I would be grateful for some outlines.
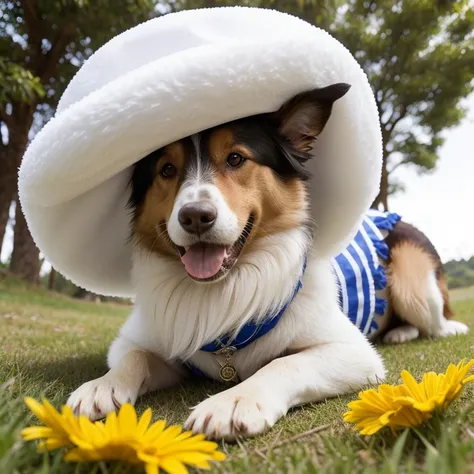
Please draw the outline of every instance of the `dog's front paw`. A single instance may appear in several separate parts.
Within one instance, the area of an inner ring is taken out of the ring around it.
[[[73,410],[76,415],[84,415],[93,420],[97,420],[103,418],[108,414],[119,409],[121,405],[128,402],[134,404],[138,394],[108,375],[104,376],[86,383],[81,386],[72,393],[68,399],[67,403]]]
[[[446,320],[443,325],[439,333],[439,337],[446,337],[456,335],[466,334],[469,330],[468,326],[458,321],[452,320]]]
[[[285,414],[286,410],[277,407],[278,404],[272,403],[271,395],[248,391],[239,390],[239,386],[213,396],[202,402],[195,408],[185,424],[185,428],[191,430],[195,433],[204,433],[208,438],[217,439],[234,440],[238,437],[250,437],[263,433],[275,424],[278,419]]]

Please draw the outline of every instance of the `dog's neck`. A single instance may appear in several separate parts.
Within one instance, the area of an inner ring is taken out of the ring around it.
[[[279,310],[291,297],[300,276],[303,262],[311,241],[308,231],[304,226],[284,233],[277,234],[261,239],[253,244],[252,250],[242,255],[235,266],[224,279],[212,284],[204,284],[195,282],[188,277],[180,261],[158,256],[142,250],[136,250],[133,257],[134,263],[134,279],[136,286],[136,310],[140,312],[140,317],[153,320],[160,331],[156,335],[163,357],[185,359],[191,356],[205,344],[227,333],[238,330],[250,320],[260,321]]]

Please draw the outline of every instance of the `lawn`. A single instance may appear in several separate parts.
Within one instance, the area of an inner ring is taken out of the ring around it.
[[[8,382],[5,400],[0,402],[0,444],[0,474],[74,473],[79,471],[64,464],[54,465],[60,459],[36,454],[33,446],[18,444],[8,452],[9,440],[6,426],[25,412],[23,405],[17,401],[20,396],[47,396],[55,406],[60,406],[77,386],[104,373],[107,348],[130,308],[124,306],[77,301],[42,290],[33,289],[0,275],[0,382]],[[469,410],[474,403],[474,391],[468,387],[461,401],[451,408],[452,417],[444,420],[438,433],[425,432],[434,447],[426,450],[421,441],[411,433],[402,447],[403,439],[395,446],[391,433],[369,439],[358,436],[341,418],[347,403],[353,396],[339,398],[293,410],[267,434],[256,439],[231,445],[223,443],[222,448],[229,455],[226,461],[214,467],[213,473],[305,473],[410,472],[427,472],[439,474],[474,473],[474,457],[470,452],[474,445],[474,417]],[[388,382],[396,383],[401,369],[408,369],[418,376],[427,370],[444,371],[449,363],[474,355],[474,331],[467,335],[436,341],[418,341],[399,347],[381,347],[389,372]],[[146,396],[139,402],[138,411],[151,405],[155,416],[180,424],[186,419],[190,407],[208,395],[223,388],[219,385],[194,379],[178,388]],[[474,328],[474,289],[453,291],[453,305],[459,319]],[[101,467],[100,473],[122,472],[121,466]],[[34,419],[27,417],[19,422],[22,426]],[[89,467],[79,472],[92,472]]]

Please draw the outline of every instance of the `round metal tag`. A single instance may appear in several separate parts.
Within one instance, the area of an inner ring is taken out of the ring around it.
[[[236,375],[236,368],[229,364],[226,364],[221,367],[220,372],[220,377],[226,382],[232,381]]]

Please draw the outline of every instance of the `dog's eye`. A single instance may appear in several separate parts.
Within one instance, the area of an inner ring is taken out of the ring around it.
[[[160,172],[161,176],[165,178],[170,178],[174,177],[177,173],[177,169],[174,165],[170,163],[166,163],[162,168]]]
[[[243,156],[237,153],[232,153],[228,156],[227,161],[227,165],[231,167],[238,167],[242,165],[244,163],[245,159]]]

